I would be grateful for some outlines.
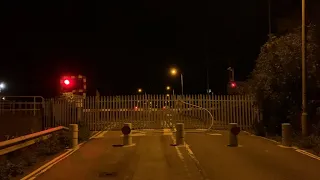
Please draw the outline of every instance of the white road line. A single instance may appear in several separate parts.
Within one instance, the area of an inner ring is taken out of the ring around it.
[[[185,169],[185,171],[189,178],[191,178],[191,174],[190,173],[187,165],[184,159],[183,155],[180,150],[178,146],[175,146],[175,148],[177,152],[178,157],[179,157],[183,164]],[[170,136],[174,145],[176,144],[176,142],[173,135]]]
[[[40,175],[52,167],[56,164],[72,154],[80,148],[84,143],[89,142],[87,141],[84,142],[80,144],[74,149],[68,149],[67,152],[66,152],[59,156],[42,166],[37,169],[21,179],[22,180],[31,180],[36,179],[36,177]],[[95,138],[100,137],[104,137],[105,133],[109,132],[107,131],[99,131],[94,135],[89,138],[89,140]]]
[[[306,151],[298,149],[296,149],[296,152],[298,152],[305,155],[320,161],[320,157]]]
[[[208,179],[206,174],[201,166],[199,161],[198,160],[195,156],[191,149],[190,148],[188,144],[185,144],[186,149],[188,153],[189,157],[191,157],[191,158],[195,163],[199,171],[202,176],[202,178],[206,180]]]
[[[42,166],[37,169],[21,179],[22,180],[28,180],[35,179],[35,178],[49,169],[54,165],[61,161],[72,154],[77,150],[84,144],[82,143],[81,143],[74,149],[68,149],[67,152],[66,152],[55,158],[49,162]]]
[[[222,136],[222,134],[216,133],[208,133],[208,135],[217,136]]]
[[[185,141],[185,145],[182,147],[185,147],[189,156],[193,161],[196,165],[199,171],[202,176],[201,178],[206,179],[204,180],[208,179],[205,177],[207,177],[205,173],[202,169],[200,165],[200,163],[197,159],[187,143]],[[191,177],[190,173],[189,172],[188,168],[185,162],[184,161],[183,155],[182,155],[181,151],[180,151],[178,146],[175,146],[175,147],[177,151],[178,155],[183,162],[184,162],[185,169],[187,172],[189,177]],[[176,143],[173,134],[171,137],[173,142]],[[179,152],[181,154],[182,158],[179,156]]]
[[[293,149],[297,152],[305,155],[315,159],[318,160],[320,160],[320,157],[311,153],[308,152],[304,150],[302,150],[295,146],[290,147],[281,145],[281,143],[277,141],[271,139],[267,139],[269,138],[254,135],[246,131],[242,131],[252,136],[258,137],[264,139],[275,143],[279,145],[276,146],[283,148],[290,149],[288,148]]]
[[[104,135],[109,131],[103,131],[101,132],[95,136],[91,137],[90,139],[104,138]]]

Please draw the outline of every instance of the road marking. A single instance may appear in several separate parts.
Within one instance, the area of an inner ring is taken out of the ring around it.
[[[186,174],[187,174],[190,179],[191,177],[191,175],[187,165],[184,159],[183,155],[180,150],[178,146],[175,146],[175,148],[177,152],[178,156],[182,162],[184,166]],[[173,135],[169,136],[171,137],[173,144],[176,144],[176,142]]]
[[[277,144],[281,143],[275,140],[260,136],[258,136],[246,131],[241,131],[243,132],[250,136],[252,136],[264,139],[265,140],[273,142]]]
[[[162,135],[169,136],[167,135],[171,135],[172,137],[173,133],[172,130],[168,128],[164,128],[166,129],[163,129]]]
[[[179,146],[175,146],[175,148],[179,157],[183,162],[184,160],[184,158],[181,152],[178,147]],[[172,140],[173,144],[176,144],[175,140],[173,136],[170,136]]]
[[[279,142],[275,140],[269,139],[265,137],[257,136],[246,131],[242,131],[252,136],[258,137],[263,139],[266,140],[273,142],[279,145],[276,146],[287,149],[293,149],[297,152],[305,155],[315,159],[318,160],[320,160],[320,157],[318,156],[308,152],[304,150],[302,150],[295,146],[290,147],[281,145],[281,142]]]
[[[42,166],[30,173],[26,176],[21,179],[22,180],[31,180],[36,179],[36,177],[42,174],[49,169],[59,162],[61,161],[72,154],[80,148],[84,143],[89,142],[87,141],[81,143],[74,149],[68,149],[67,152],[64,153],[50,161],[44,165]],[[89,138],[89,140],[92,139],[103,136],[105,136],[103,135],[109,131],[98,131],[98,132]]]
[[[96,135],[89,138],[90,139],[104,138],[104,135],[109,131],[101,131],[98,135],[98,132]]]
[[[67,152],[66,152],[55,158],[49,162],[30,173],[26,176],[21,179],[22,180],[32,180],[36,178],[38,176],[42,174],[49,169],[59,162],[61,161],[72,154],[80,148],[84,143],[80,143],[75,149],[68,149]]]
[[[185,142],[185,147],[188,153],[189,157],[193,160],[196,165],[196,168],[197,166],[199,172],[202,176],[202,178],[206,180],[209,179],[206,177],[208,177],[201,166],[200,163],[193,152],[190,148],[190,146],[186,143]]]
[[[293,149],[297,152],[302,154],[308,156],[317,160],[320,160],[320,157],[304,150],[299,149],[299,148],[294,146],[290,147],[281,145],[278,145],[279,147],[289,149]]]
[[[320,157],[306,151],[298,149],[296,149],[296,152],[298,152],[305,155],[320,161]]]
[[[146,136],[146,133],[134,133],[129,136],[135,137],[140,136]],[[121,134],[120,137],[123,137],[125,135]]]
[[[209,135],[218,136],[222,136],[222,134],[216,133],[210,133],[212,134],[207,134]]]

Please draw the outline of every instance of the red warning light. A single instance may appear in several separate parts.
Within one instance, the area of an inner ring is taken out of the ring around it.
[[[70,82],[67,78],[65,81],[64,79],[64,84],[67,85],[71,84],[70,83]]]
[[[61,76],[60,81],[60,88],[61,88],[60,92],[64,93],[67,92],[71,92],[77,94],[85,94],[86,90],[86,77],[81,75],[77,75],[79,76]]]
[[[231,87],[234,88],[236,87],[236,83],[235,82],[231,82]]]

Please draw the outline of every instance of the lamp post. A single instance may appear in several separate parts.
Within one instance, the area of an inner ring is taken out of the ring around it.
[[[183,75],[184,74],[180,73],[181,85],[181,92],[183,96],[184,90],[183,92],[184,86],[183,79]],[[170,72],[172,74],[170,75],[176,76],[178,74],[178,70],[174,68],[172,68]]]
[[[302,134],[303,136],[307,136],[308,135],[307,120],[307,115],[308,117],[307,110],[307,106],[306,87],[306,43],[306,28],[305,26],[306,14],[305,10],[306,0],[302,0],[302,18],[301,23],[302,21],[301,28],[302,26],[301,35],[301,40],[302,42],[301,47],[302,65],[301,63],[302,73],[301,77],[302,79],[302,111],[301,118]]]
[[[171,89],[171,88],[172,87],[168,86],[167,85],[166,90],[170,91]],[[172,94],[174,95],[174,89],[172,89]]]
[[[2,90],[6,88],[6,86],[4,82],[1,82],[0,85],[0,92],[1,94]]]
[[[229,76],[229,80],[233,82],[234,82],[234,68],[230,67],[227,69],[227,70],[231,72],[231,76]]]

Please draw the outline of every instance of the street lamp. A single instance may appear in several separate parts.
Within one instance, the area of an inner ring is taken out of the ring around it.
[[[234,82],[234,68],[230,67],[227,69],[227,70],[231,72],[231,76],[229,76],[229,80],[233,82]]]
[[[166,88],[167,91],[170,91],[171,89],[170,85],[169,87],[168,85]],[[174,96],[174,89],[172,89],[172,92]]]
[[[302,70],[302,108],[301,120],[302,134],[303,136],[307,136],[308,135],[307,122],[307,115],[308,117],[307,110],[307,106],[306,87],[306,44],[305,46],[306,40],[306,36],[305,38],[306,33],[305,20],[306,20],[305,16],[306,16],[305,8],[306,4],[306,0],[302,0],[302,18],[301,22],[302,22],[301,28],[302,26],[301,34],[301,38],[302,42],[301,46],[302,64],[301,66]]]
[[[6,86],[4,82],[1,82],[0,85],[0,93],[4,88],[5,90]]]
[[[138,90],[138,93],[142,93],[143,91],[140,87]],[[146,95],[146,91],[144,91],[144,95]]]
[[[172,76],[176,76],[178,74],[178,70],[176,68],[172,68],[170,71],[170,72]],[[183,75],[184,74],[180,73],[181,83],[181,91],[183,96],[183,83],[184,85],[183,80]]]

